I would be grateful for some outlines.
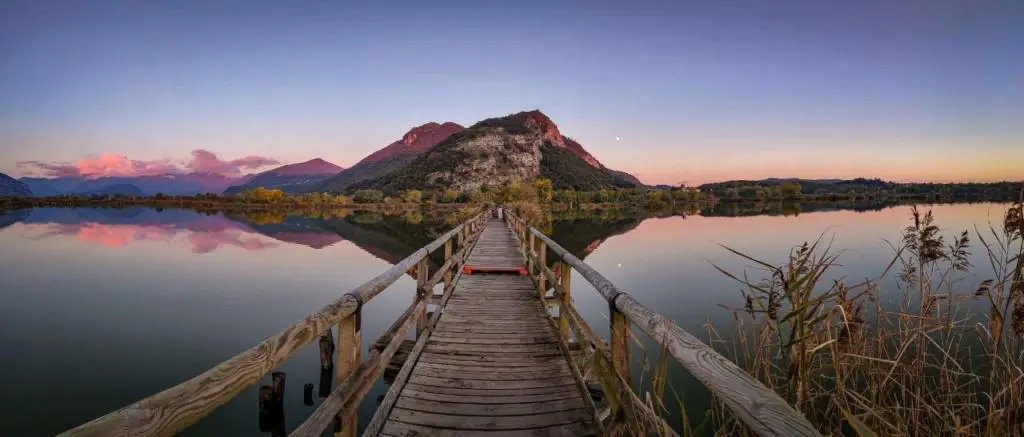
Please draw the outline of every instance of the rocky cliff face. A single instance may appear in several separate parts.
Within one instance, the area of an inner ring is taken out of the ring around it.
[[[442,124],[432,122],[413,128],[400,139],[366,157],[350,168],[326,180],[314,188],[315,191],[343,192],[358,184],[387,175],[391,172],[410,163],[423,153],[428,151],[453,134],[464,130],[464,126],[451,122],[446,122]]]
[[[487,185],[505,185],[516,179],[527,181],[542,177],[551,178],[556,188],[590,189],[614,186],[632,186],[633,184],[615,175],[603,166],[577,143],[564,137],[551,119],[539,111],[527,111],[503,117],[484,120],[463,131],[455,133],[413,161],[386,174],[351,185],[348,189],[372,188],[394,193],[407,189],[438,189],[471,190]]]
[[[0,197],[5,197],[9,196],[14,197],[30,197],[34,195],[27,185],[5,174],[0,173]]]

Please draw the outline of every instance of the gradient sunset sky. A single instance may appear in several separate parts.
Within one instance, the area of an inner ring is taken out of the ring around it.
[[[607,166],[636,173],[646,183],[698,183],[723,179],[778,177],[877,177],[899,181],[1024,180],[1024,1],[899,1],[672,1],[668,2],[560,1],[187,1],[183,0],[59,1],[0,1],[0,172],[23,177],[33,168],[18,162],[71,163],[113,155],[146,162],[186,163],[197,148],[215,153],[218,165],[233,162],[294,162],[320,157],[346,167],[422,123],[453,121],[467,126],[481,119],[531,109],[542,110]]]

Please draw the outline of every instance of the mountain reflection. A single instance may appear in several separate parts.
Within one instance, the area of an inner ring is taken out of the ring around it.
[[[73,238],[80,242],[107,248],[118,248],[145,242],[188,246],[192,253],[205,254],[228,248],[256,251],[292,246],[302,246],[318,250],[346,241],[373,256],[393,264],[398,262],[445,233],[463,220],[454,213],[431,214],[414,210],[392,215],[366,211],[348,211],[331,214],[291,214],[275,212],[257,212],[241,214],[203,213],[190,210],[141,208],[108,209],[104,208],[39,208],[0,213],[0,232],[8,232],[8,227],[30,239]],[[608,238],[634,229],[648,214],[605,214],[548,215],[542,228],[573,254],[583,259]],[[428,260],[432,268],[438,268],[444,261],[439,250]]]

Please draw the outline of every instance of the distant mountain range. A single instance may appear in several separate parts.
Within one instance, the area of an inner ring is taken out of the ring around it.
[[[132,197],[144,197],[146,194],[141,189],[134,185],[130,184],[114,184],[91,191],[82,194],[87,195],[123,196]]]
[[[31,177],[26,177],[18,179],[30,188],[33,194],[39,197],[61,195],[87,195],[100,192],[109,187],[120,185],[130,185],[136,187],[144,196],[151,196],[159,193],[167,195],[191,195],[207,193],[222,193],[227,187],[249,181],[253,176],[249,175],[235,178],[213,173],[192,173],[181,175],[171,174],[155,176],[121,177],[105,177],[93,179],[78,177],[45,178]]]
[[[33,196],[33,192],[26,184],[0,172],[0,197],[4,196],[19,197],[29,197]]]
[[[24,177],[19,180],[31,194],[8,180],[2,187],[9,192],[35,196],[78,195],[120,192],[143,196],[163,195],[192,195],[210,193],[232,195],[259,187],[282,190],[288,193],[323,192],[346,193],[365,188],[373,188],[392,193],[407,189],[473,189],[488,184],[495,185],[506,184],[514,178],[527,181],[542,177],[551,179],[556,189],[571,188],[585,190],[605,188],[643,186],[635,176],[608,168],[576,141],[561,134],[554,122],[540,111],[529,111],[481,121],[468,128],[452,122],[432,122],[413,128],[398,140],[368,155],[350,168],[346,169],[319,158],[300,163],[287,165],[257,174],[233,177],[212,173],[169,174],[156,176],[87,178],[81,177],[64,177],[52,178]]]
[[[324,180],[341,172],[343,168],[319,158],[310,161],[282,166],[256,175],[244,183],[227,188],[223,194],[231,195],[260,187],[271,189],[280,189],[288,193],[299,193],[309,191]]]

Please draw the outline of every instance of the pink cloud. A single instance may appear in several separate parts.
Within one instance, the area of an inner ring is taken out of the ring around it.
[[[238,176],[245,170],[253,170],[280,163],[276,159],[254,155],[232,160],[222,160],[215,153],[202,149],[192,150],[192,158],[183,165],[178,164],[170,159],[146,160],[135,160],[123,155],[113,154],[103,154],[99,156],[82,159],[74,163],[58,162],[24,161],[17,163],[19,167],[27,168],[34,174],[47,177],[83,177],[87,178],[152,176],[193,172],[213,173],[229,176]]]
[[[87,222],[79,224],[57,224],[31,225],[42,230],[29,238],[43,239],[61,236],[73,237],[84,243],[94,244],[109,248],[118,248],[141,241],[170,243],[179,241],[179,237],[184,237],[192,247],[192,252],[198,254],[212,253],[222,247],[234,247],[249,251],[256,251],[278,247],[278,243],[248,232],[228,229],[209,231],[194,231],[186,229],[159,225],[104,224]]]
[[[214,233],[193,233],[187,237],[189,242],[193,245],[192,252],[199,254],[210,253],[222,246],[227,246],[240,248],[247,251],[257,251],[265,249],[277,247],[278,245],[273,242],[262,241],[258,238],[246,237],[240,234],[225,232],[218,232]]]
[[[277,160],[272,158],[252,155],[232,160],[221,160],[215,153],[202,149],[197,149],[192,151],[192,160],[185,166],[191,171],[196,172],[213,173],[227,175],[236,175],[241,173],[243,169],[248,170],[252,170],[271,165],[275,165],[281,163]]]
[[[37,161],[23,161],[17,163],[17,167],[26,168],[35,175],[39,175],[51,177],[65,177],[82,176],[76,165],[72,164],[58,162],[52,163],[48,163]]]

